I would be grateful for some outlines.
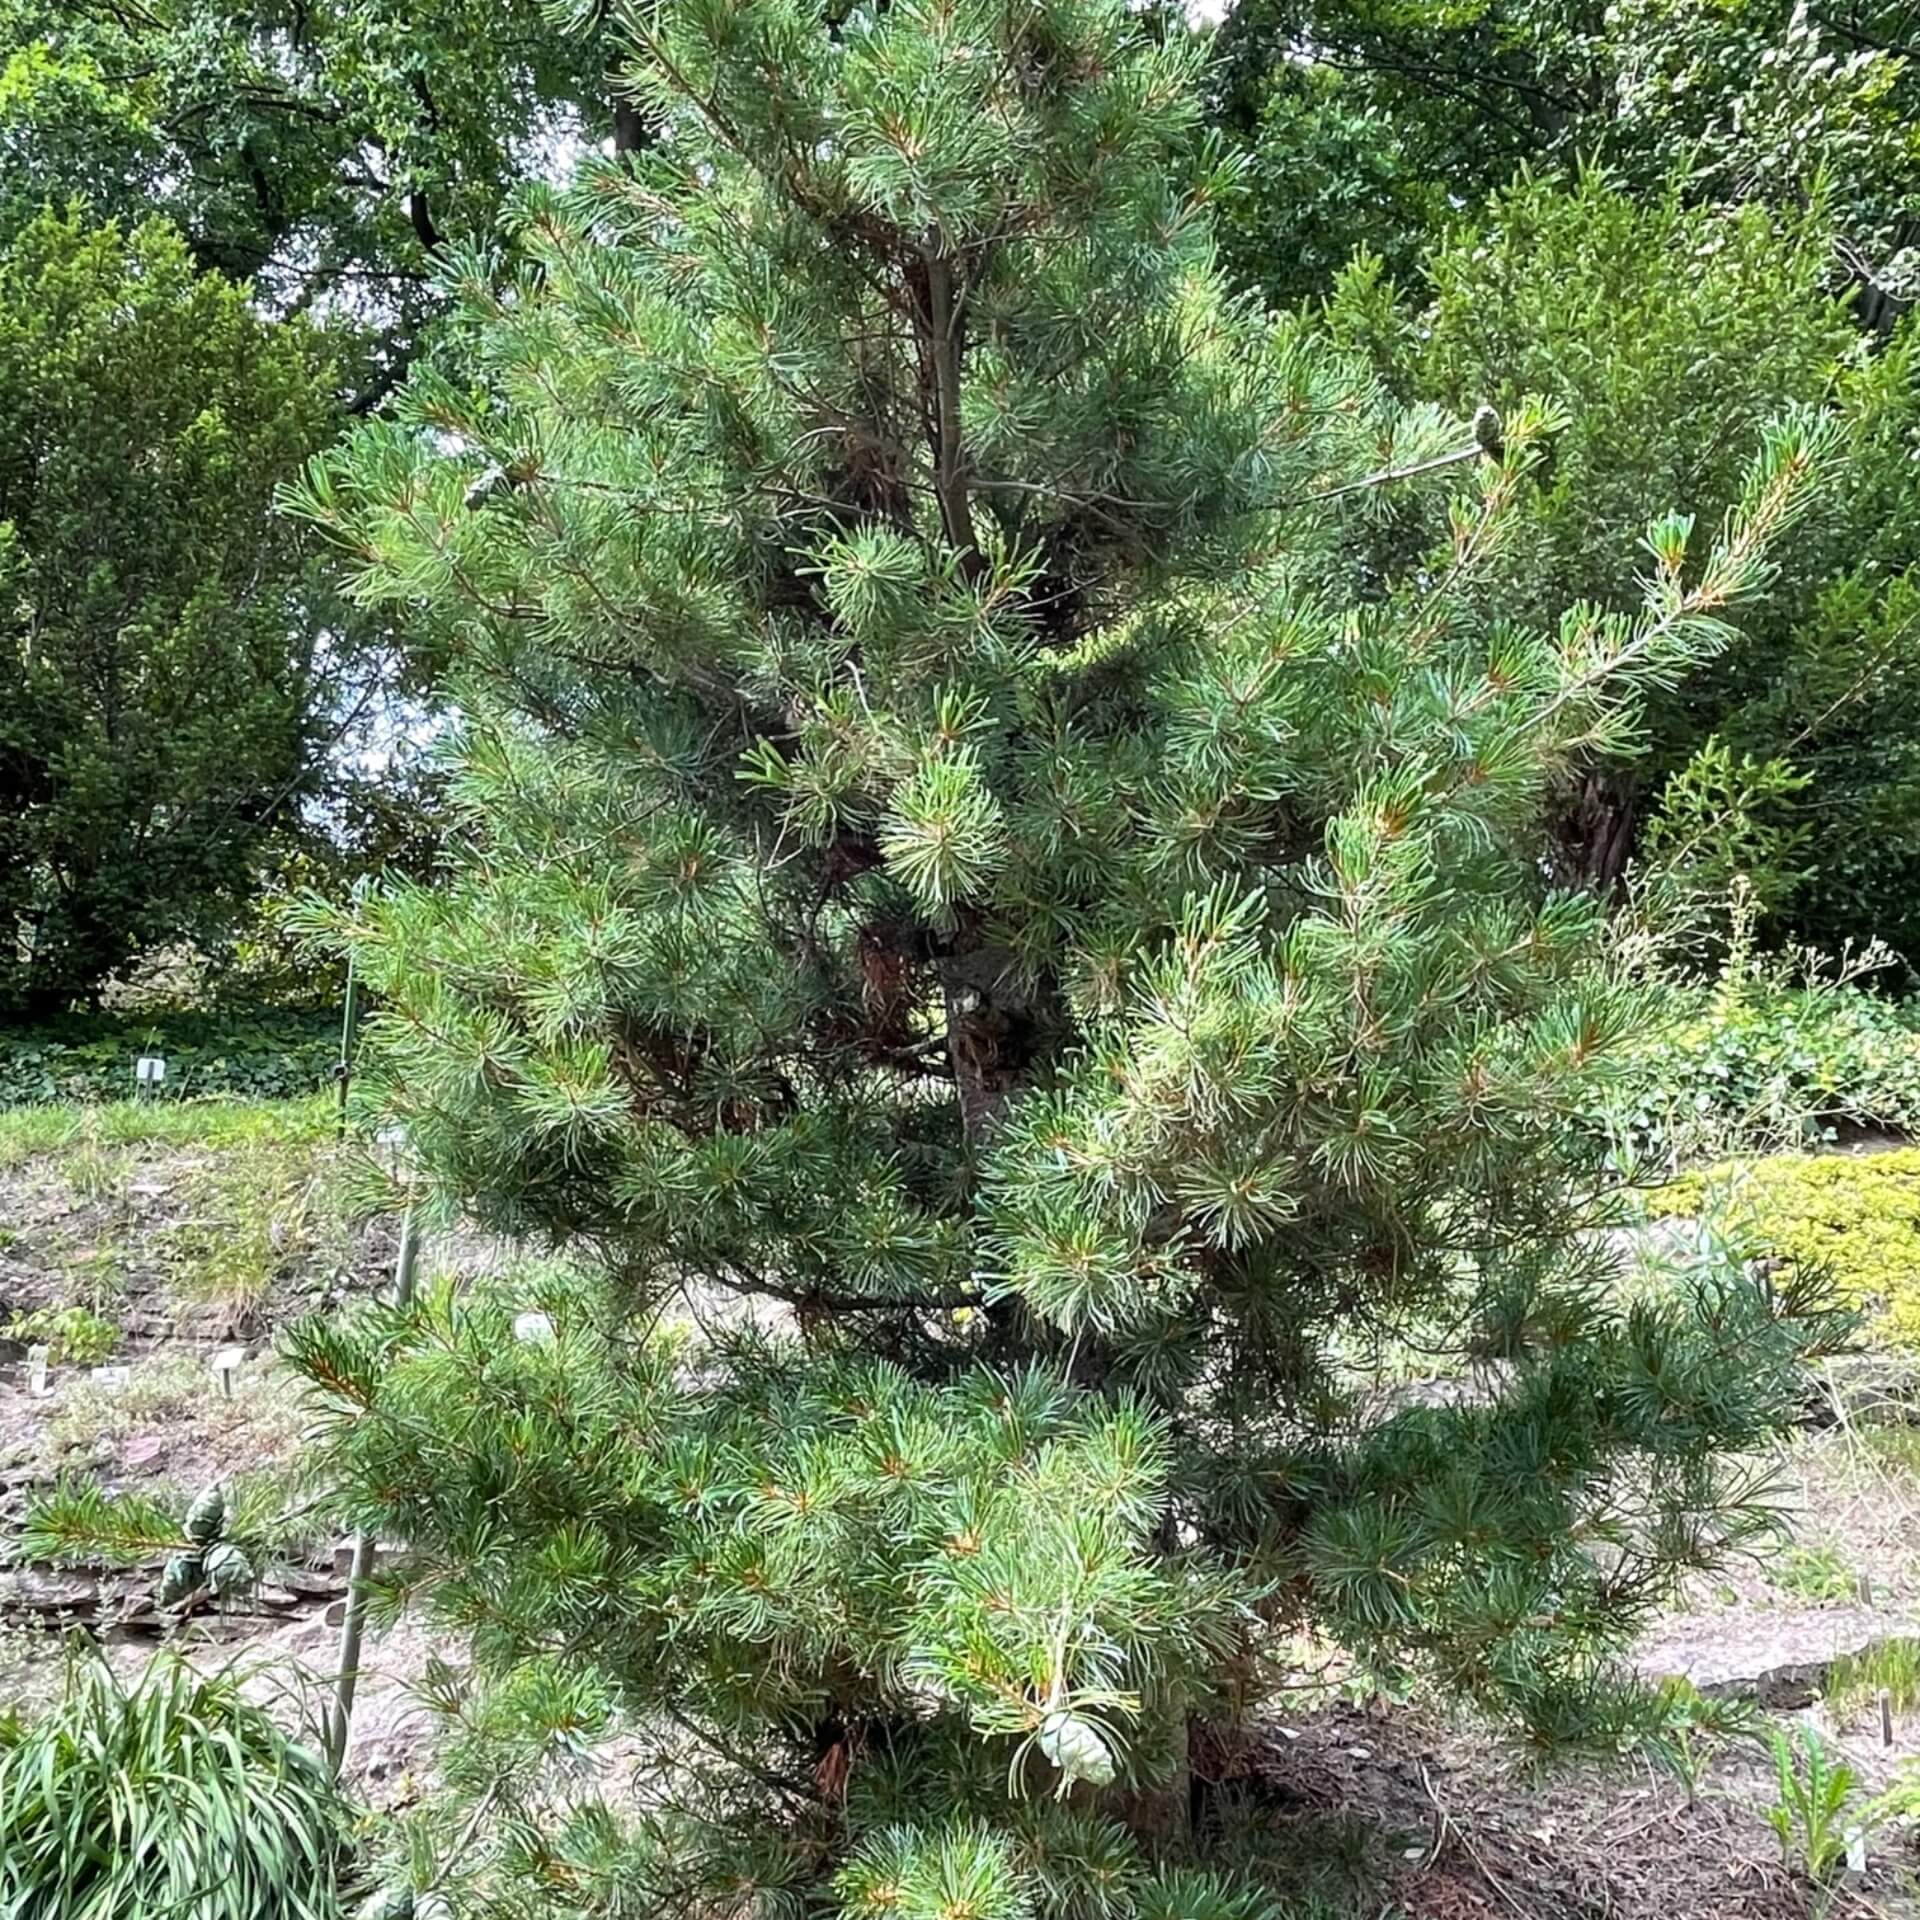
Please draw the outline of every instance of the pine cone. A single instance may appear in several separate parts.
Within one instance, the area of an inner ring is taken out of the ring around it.
[[[189,1507],[184,1523],[187,1536],[195,1545],[205,1547],[219,1538],[225,1525],[226,1507],[223,1493],[217,1486],[205,1489]]]
[[[216,1595],[227,1596],[248,1586],[254,1578],[252,1564],[240,1548],[230,1543],[221,1543],[210,1548],[205,1557],[204,1570],[207,1582]]]
[[[1115,1760],[1105,1740],[1091,1723],[1069,1712],[1055,1711],[1043,1722],[1037,1740],[1042,1753],[1069,1781],[1081,1779],[1103,1786],[1115,1779]]]
[[[175,1606],[203,1585],[203,1569],[201,1557],[198,1553],[179,1552],[169,1556],[165,1564],[157,1596],[158,1604],[164,1607]]]

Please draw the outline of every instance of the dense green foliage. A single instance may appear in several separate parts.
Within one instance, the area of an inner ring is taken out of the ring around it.
[[[391,381],[441,304],[430,280],[430,255],[448,239],[484,239],[510,186],[550,165],[554,149],[569,138],[599,138],[613,121],[617,102],[590,15],[564,25],[534,0],[276,0],[240,10],[206,0],[162,0],[136,9],[101,0],[3,0],[0,16],[0,239],[43,207],[83,197],[95,217],[133,223],[160,212],[184,234],[197,266],[252,285],[277,311],[326,311],[341,335],[359,337],[351,378],[371,396]]]
[[[1628,1153],[1675,1161],[1821,1145],[1858,1130],[1920,1135],[1920,1028],[1904,1008],[1858,985],[1722,982],[1708,987],[1675,983],[1664,996],[1659,1018],[1631,1040],[1619,1077],[1606,1088],[1593,1116]]]
[[[49,927],[33,982],[0,980],[0,1016],[63,1004],[130,956],[185,941],[216,970],[237,930],[257,967],[271,942],[254,909],[276,879],[346,885],[394,857],[418,871],[438,833],[436,788],[408,747],[434,640],[349,619],[290,527],[268,511],[274,489],[354,411],[374,404],[427,342],[444,303],[430,270],[446,238],[484,239],[510,184],[612,126],[626,144],[644,132],[618,98],[591,20],[553,20],[536,4],[395,6],[376,0],[235,9],[182,0],[141,7],[6,0],[0,6],[0,268],[18,337],[0,358],[0,412],[18,463],[0,507],[24,556],[0,554],[0,707],[21,703],[22,741],[0,741],[0,959],[10,971],[22,890],[69,904],[68,878],[43,848],[5,844],[9,816],[29,809],[48,835],[146,847],[159,811],[188,829],[153,851],[149,896],[111,875],[71,891],[85,928]],[[76,653],[59,686],[8,684],[14,614]],[[95,251],[90,288],[45,285],[51,220]],[[10,576],[9,557],[41,574],[22,586]],[[44,468],[49,498],[20,497]],[[138,727],[156,736],[149,746],[114,737]],[[220,727],[205,715],[225,695]]]
[[[1181,1864],[1215,1839],[1208,1779],[1284,1637],[1307,1622],[1388,1674],[1418,1669],[1555,1739],[1612,1742],[1641,1721],[1610,1661],[1684,1568],[1710,1564],[1764,1523],[1728,1454],[1756,1447],[1796,1406],[1796,1363],[1834,1330],[1817,1297],[1706,1248],[1667,1273],[1637,1271],[1600,1137],[1574,1124],[1650,1010],[1617,963],[1600,901],[1542,883],[1548,801],[1571,764],[1631,741],[1641,699],[1724,647],[1831,457],[1831,431],[1800,414],[1748,435],[1749,476],[1712,530],[1655,517],[1624,597],[1488,618],[1527,543],[1553,415],[1529,402],[1476,426],[1391,399],[1308,328],[1230,297],[1215,267],[1192,49],[1105,0],[914,5],[829,25],[809,0],[712,0],[627,18],[656,145],[521,200],[516,269],[458,265],[472,382],[416,374],[397,412],[315,469],[303,507],[337,538],[369,603],[429,609],[457,647],[459,855],[444,878],[310,916],[380,996],[361,1120],[404,1129],[406,1173],[492,1228],[565,1242],[582,1263],[528,1295],[447,1291],[294,1336],[293,1357],[322,1396],[346,1516],[403,1546],[386,1589],[468,1636],[483,1672],[545,1671],[545,1738],[564,1747],[584,1688],[616,1697],[658,1749],[661,1790],[637,1827],[546,1822],[522,1772],[479,1791],[499,1830],[458,1872],[531,1867],[526,1901],[836,1900],[848,1914],[1237,1914],[1258,1901]],[[1452,496],[1438,548],[1364,565],[1389,478],[1411,467]],[[1405,1337],[1477,1370],[1475,1394],[1409,1407],[1372,1392],[1371,1350]]]
[[[143,953],[222,927],[253,890],[263,838],[319,782],[326,724],[356,671],[329,627],[330,595],[306,560],[300,530],[272,512],[273,494],[333,432],[332,367],[317,337],[300,325],[269,325],[228,282],[196,272],[172,230],[153,222],[128,232],[51,214],[33,220],[0,255],[0,928],[0,1015],[59,1010]]]
[[[340,1059],[338,1014],[276,1011],[141,1012],[110,1016],[66,1017],[41,1024],[0,1029],[0,1107],[58,1102],[94,1103],[129,1100],[135,1093],[135,1066],[140,1057],[153,1054],[167,1061],[167,1076],[157,1095],[164,1099],[230,1096],[260,1100],[285,1099],[312,1092],[328,1083]]]
[[[0,1716],[0,1908],[39,1920],[156,1920],[163,1915],[194,1915],[196,1920],[338,1920],[346,1829],[346,1814],[318,1758],[284,1734],[266,1709],[246,1699],[237,1670],[199,1674],[176,1654],[161,1654],[138,1685],[127,1690],[97,1657],[76,1661],[63,1701],[44,1717],[27,1723]]]
[[[1820,185],[1836,199],[1839,270],[1862,288],[1863,311],[1877,324],[1913,295],[1920,272],[1920,76],[1911,57],[1911,11],[1899,0],[1818,14],[1793,0],[1702,6],[1683,0],[1477,0],[1476,5],[1380,5],[1374,0],[1240,0],[1222,29],[1212,90],[1216,115],[1252,163],[1226,227],[1234,272],[1282,300],[1322,291],[1354,247],[1368,245],[1404,271],[1447,225],[1475,223],[1481,203],[1520,171],[1598,162],[1653,199],[1680,175],[1690,202],[1728,209],[1749,201],[1787,211]]]
[[[1657,1192],[1649,1203],[1657,1216],[1682,1217],[1708,1212],[1737,1223],[1755,1246],[1807,1270],[1829,1272],[1849,1300],[1868,1311],[1868,1328],[1877,1338],[1907,1347],[1920,1346],[1920,1149],[1815,1156],[1786,1155],[1723,1165],[1687,1174]]]
[[[1776,930],[1828,947],[1885,938],[1910,966],[1920,954],[1920,923],[1913,918],[1920,593],[1915,581],[1920,402],[1908,309],[1920,287],[1920,107],[1907,11],[1897,5],[1814,11],[1784,0],[1706,7],[1651,0],[1608,6],[1504,0],[1464,7],[1378,7],[1365,0],[1242,0],[1217,34],[1209,103],[1242,168],[1224,209],[1233,277],[1283,302],[1328,295],[1403,393],[1458,408],[1529,392],[1560,400],[1568,422],[1538,507],[1545,539],[1523,543],[1510,605],[1530,617],[1570,592],[1618,593],[1635,525],[1676,497],[1707,510],[1737,481],[1745,431],[1792,400],[1834,397],[1849,416],[1848,471],[1813,536],[1797,543],[1742,647],[1651,712],[1652,751],[1630,768],[1581,768],[1560,804],[1562,872],[1610,886],[1644,850],[1663,785],[1701,754],[1727,749],[1773,785],[1775,825],[1791,821],[1823,852],[1770,891]]]
[[[1568,594],[1613,602],[1632,588],[1634,530],[1674,498],[1715,514],[1737,495],[1752,434],[1787,403],[1833,404],[1845,424],[1835,480],[1734,647],[1649,706],[1647,751],[1628,764],[1583,766],[1561,803],[1559,860],[1567,877],[1611,885],[1638,850],[1667,783],[1716,750],[1755,770],[1790,765],[1801,785],[1775,785],[1768,812],[1818,844],[1820,855],[1774,872],[1768,903],[1802,935],[1830,948],[1880,937],[1908,955],[1920,953],[1920,755],[1920,331],[1904,322],[1880,351],[1865,352],[1845,302],[1825,289],[1833,237],[1829,206],[1778,214],[1752,203],[1733,213],[1687,203],[1671,188],[1648,200],[1592,174],[1570,189],[1526,179],[1494,199],[1480,223],[1427,255],[1416,298],[1393,292],[1370,259],[1343,274],[1328,315],[1337,333],[1364,348],[1396,391],[1462,408],[1544,394],[1564,415],[1540,486],[1522,505],[1530,536],[1511,543],[1486,591],[1489,615],[1539,621]]]
[[[1730,658],[1649,714],[1654,751],[1632,768],[1577,767],[1557,808],[1564,877],[1611,882],[1641,850],[1664,783],[1713,746],[1806,784],[1776,809],[1827,848],[1773,899],[1781,929],[1828,946],[1883,936],[1910,962],[1920,953],[1920,877],[1906,851],[1920,842],[1920,590],[1912,585],[1920,415],[1913,329],[1898,322],[1920,279],[1920,103],[1899,10],[1869,6],[1818,18],[1784,0],[1711,8],[1644,0],[1625,7],[1494,0],[1468,7],[1383,8],[1350,0],[1242,0],[1187,79],[1228,150],[1209,187],[1231,281],[1275,302],[1339,292],[1335,328],[1352,327],[1398,393],[1458,411],[1539,393],[1566,414],[1539,500],[1540,527],[1486,608],[1533,620],[1584,594],[1630,596],[1638,528],[1679,499],[1710,520],[1736,490],[1753,428],[1794,401],[1838,399],[1850,423],[1846,474]],[[49,205],[131,225],[158,211],[177,227],[194,265],[251,287],[275,325],[318,316],[350,410],[379,404],[422,351],[464,381],[470,316],[444,324],[450,263],[491,242],[518,181],[567,176],[582,153],[638,151],[652,139],[655,108],[623,83],[624,43],[609,6],[338,0],[234,10],[186,0],[141,7],[0,0],[0,247]],[[436,607],[417,601],[399,628],[346,626],[302,558],[281,551],[250,606],[276,602],[294,660],[325,630],[320,764],[263,849],[250,807],[225,815],[195,938],[216,959],[233,933],[278,978],[287,971],[252,907],[277,876],[340,891],[390,858],[422,871],[443,824],[437,786],[405,750],[360,778],[328,737],[367,728],[405,746],[385,702],[417,695],[446,659]],[[107,498],[91,531],[104,566],[126,538]],[[1389,569],[1402,572],[1432,528],[1401,524]],[[187,367],[173,384],[207,399],[225,377]],[[255,472],[234,477],[234,507],[252,511]],[[1150,12],[1155,31],[1185,41],[1174,19]],[[115,895],[107,917],[137,916],[131,897]]]

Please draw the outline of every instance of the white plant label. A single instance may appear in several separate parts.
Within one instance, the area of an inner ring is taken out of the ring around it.
[[[166,1075],[166,1062],[162,1056],[141,1056],[136,1063],[136,1081],[142,1085],[158,1085],[164,1082]]]

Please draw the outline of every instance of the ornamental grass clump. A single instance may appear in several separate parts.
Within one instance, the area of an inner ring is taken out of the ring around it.
[[[347,1858],[347,1812],[321,1759],[284,1731],[266,1709],[246,1698],[237,1669],[199,1673],[175,1653],[162,1652],[138,1683],[129,1688],[95,1655],[75,1661],[61,1702],[35,1721],[0,1720],[0,1912],[49,1920],[337,1920]]]

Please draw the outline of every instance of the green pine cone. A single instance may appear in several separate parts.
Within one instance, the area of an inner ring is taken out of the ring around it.
[[[226,1596],[244,1588],[252,1582],[254,1576],[251,1564],[244,1552],[232,1543],[220,1543],[211,1547],[205,1555],[205,1573],[208,1583],[216,1594]]]
[[[186,1514],[185,1529],[189,1539],[199,1546],[207,1546],[219,1538],[226,1520],[226,1505],[223,1492],[216,1486],[207,1488],[194,1501]]]
[[[1049,1715],[1039,1730],[1038,1743],[1044,1756],[1069,1780],[1084,1779],[1096,1785],[1107,1785],[1115,1778],[1115,1760],[1106,1742],[1092,1724],[1068,1712],[1058,1711]]]
[[[203,1563],[199,1553],[177,1552],[166,1561],[158,1591],[158,1601],[161,1606],[171,1606],[178,1603],[203,1584]]]

